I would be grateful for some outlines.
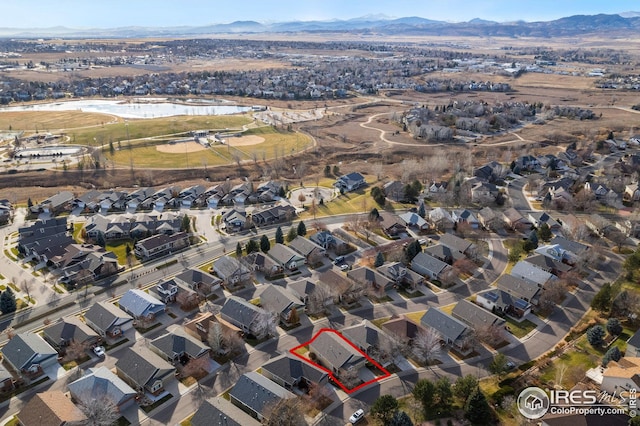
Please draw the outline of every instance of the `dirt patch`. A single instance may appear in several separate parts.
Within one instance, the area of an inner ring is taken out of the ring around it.
[[[259,136],[253,135],[236,137],[226,139],[226,141],[229,145],[233,147],[242,146],[246,146],[257,145],[264,142],[265,140],[264,138]]]
[[[191,141],[187,142],[182,142],[171,144],[157,145],[156,150],[163,153],[167,153],[178,154],[196,152],[202,151],[207,149],[206,147],[198,143]]]

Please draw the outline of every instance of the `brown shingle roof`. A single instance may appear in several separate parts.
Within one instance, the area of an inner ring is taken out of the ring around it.
[[[77,422],[82,422],[87,420],[87,418],[78,407],[73,404],[70,399],[66,397],[64,393],[56,390],[40,393],[31,398],[29,401],[17,415],[21,423],[25,426],[59,426],[63,424]]]

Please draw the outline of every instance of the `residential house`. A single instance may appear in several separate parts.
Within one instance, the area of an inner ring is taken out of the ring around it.
[[[602,381],[600,389],[611,395],[621,395],[622,392],[626,393],[632,390],[636,390],[640,385],[640,358],[636,357],[625,356],[618,361],[610,361],[602,374]]]
[[[399,181],[391,181],[385,184],[384,184],[383,188],[386,198],[396,202],[400,202],[404,200],[405,196],[404,187],[403,183]]]
[[[398,237],[407,232],[406,227],[404,224],[404,221],[394,214],[386,212],[380,212],[379,214],[380,226],[382,230],[388,237],[393,238]]]
[[[290,281],[286,283],[286,289],[298,298],[302,303],[306,305],[308,301],[308,297],[315,291],[316,287],[316,283],[307,279],[302,279],[297,281],[291,282]]]
[[[423,218],[416,213],[412,212],[408,212],[403,214],[399,215],[400,219],[404,222],[407,227],[415,229],[419,231],[429,231],[430,227],[429,223]]]
[[[189,208],[196,205],[197,201],[205,191],[205,187],[202,185],[195,185],[188,188],[183,189],[178,195],[179,200],[182,207]]]
[[[475,252],[475,246],[470,242],[462,238],[460,238],[452,234],[447,233],[440,236],[439,243],[449,248],[453,251],[455,251],[466,256],[472,256]]]
[[[382,330],[369,321],[365,319],[361,323],[341,329],[341,334],[362,351],[377,361],[384,365],[392,359],[395,354],[390,354],[387,352],[391,347],[391,338],[385,334]],[[381,359],[382,354],[385,359]]]
[[[176,297],[178,293],[178,285],[174,278],[168,280],[162,281],[155,286],[155,292],[165,304],[175,301]]]
[[[395,263],[385,264],[377,268],[378,272],[379,272],[394,282],[396,285],[414,288],[419,285],[424,283],[424,277],[421,275],[409,269],[399,262],[393,262]]]
[[[175,325],[167,329],[168,333],[154,339],[149,342],[149,348],[164,359],[175,365],[178,361],[183,365],[192,360],[208,356],[211,348],[203,343],[198,339],[188,334],[179,326]]]
[[[225,230],[228,232],[235,232],[243,230],[248,228],[247,223],[247,214],[243,211],[239,211],[235,209],[231,209],[222,216],[222,220],[224,224]]]
[[[528,217],[531,222],[536,228],[540,228],[543,224],[547,224],[552,231],[559,231],[561,228],[561,224],[551,217],[548,213],[544,212],[532,212],[528,214]]]
[[[38,335],[33,333],[22,333],[16,335],[6,343],[2,349],[3,358],[13,369],[21,374],[25,374],[32,377],[41,374],[43,370],[57,363],[58,352],[52,347],[42,338]]]
[[[273,181],[270,181],[260,184],[256,190],[258,202],[269,202],[281,199],[280,198],[281,191],[284,191],[284,187],[282,183]]]
[[[98,400],[106,399],[115,405],[120,413],[121,412],[135,403],[136,391],[105,366],[95,368],[89,368],[84,376],[68,384],[69,391],[73,399],[77,401]]]
[[[429,186],[427,191],[431,194],[442,194],[447,192],[448,182],[446,181],[442,181],[438,182],[434,181]]]
[[[452,265],[457,261],[465,258],[465,255],[456,250],[442,244],[436,244],[425,248],[424,253],[428,254],[445,263]]]
[[[354,283],[344,275],[331,269],[319,274],[318,279],[318,283],[324,284],[329,290],[330,294],[334,294],[337,301],[348,303],[355,302],[361,296],[361,292],[354,288]]]
[[[475,330],[491,327],[500,327],[504,322],[504,320],[478,305],[470,301],[463,299],[458,302],[454,308],[451,314],[454,318],[458,319],[464,322]]]
[[[309,344],[309,350],[317,356],[318,363],[325,368],[338,376],[345,373],[346,371],[357,370],[365,366],[366,358],[353,346],[335,330],[325,330],[316,336]]]
[[[143,261],[169,254],[169,255],[189,246],[189,235],[183,231],[172,235],[161,234],[152,236],[139,241],[135,244],[134,251],[135,255]]]
[[[575,241],[569,240],[561,236],[555,236],[550,242],[549,244],[554,245],[558,245],[564,250],[571,253],[575,254],[576,256],[580,256],[589,249],[589,246]]]
[[[427,277],[432,280],[437,280],[446,272],[451,268],[447,263],[443,262],[428,254],[420,251],[411,262],[411,269],[416,272]]]
[[[84,315],[85,322],[89,326],[104,338],[120,338],[125,332],[133,327],[133,317],[123,311],[113,304],[104,301],[93,304]]]
[[[220,323],[222,334],[234,333],[240,336],[242,335],[242,329],[224,320],[220,314],[215,315],[211,312],[202,312],[195,315],[197,316],[184,324],[185,331],[192,336],[198,338],[203,342],[208,342],[210,326],[214,323]]]
[[[305,263],[306,259],[295,251],[288,247],[280,243],[276,243],[268,252],[268,255],[280,266],[285,270],[292,271],[296,270]]]
[[[197,268],[190,268],[177,275],[174,279],[179,285],[182,285],[196,292],[203,297],[207,297],[211,295],[220,288],[222,280]]]
[[[522,319],[531,312],[532,306],[529,302],[512,296],[508,293],[500,289],[490,289],[476,294],[476,303],[492,312],[511,316],[517,320]]]
[[[286,325],[291,325],[296,324],[294,323],[291,316],[294,309],[299,313],[303,310],[305,305],[300,301],[299,297],[288,290],[282,287],[270,284],[265,284],[264,289],[260,295],[260,303],[263,309],[267,311],[272,312],[278,315],[280,322]]]
[[[13,207],[9,200],[5,199],[0,199],[0,225],[2,225],[7,224],[12,217],[13,213]]]
[[[349,249],[349,243],[332,234],[330,231],[320,231],[310,236],[309,239],[326,250],[332,249],[338,254],[342,254],[346,253]]]
[[[640,200],[640,190],[638,181],[633,183],[625,185],[625,189],[623,195],[623,200],[627,202],[634,202]]]
[[[411,344],[421,330],[423,330],[422,326],[416,323],[402,314],[401,316],[394,317],[382,324],[382,329],[389,335],[407,344],[411,345]]]
[[[430,307],[421,318],[420,322],[423,327],[430,328],[438,332],[444,342],[460,351],[465,351],[469,349],[465,340],[471,330],[466,324],[459,320],[435,307]]]
[[[527,230],[531,228],[533,224],[529,219],[524,217],[519,211],[512,207],[502,212],[505,224],[513,230],[523,231]]]
[[[191,426],[210,426],[214,425],[237,426],[261,426],[260,422],[227,400],[222,397],[216,397],[203,401],[189,422]]]
[[[489,207],[485,207],[479,211],[477,215],[478,220],[483,229],[488,230],[493,230],[501,227],[504,222],[503,221],[500,214],[493,209]]]
[[[531,155],[524,155],[519,157],[516,161],[516,165],[520,170],[533,171],[540,167],[540,163],[538,159]]]
[[[250,279],[251,275],[251,271],[236,259],[225,255],[217,259],[213,262],[212,269],[215,274],[221,279],[224,286],[229,288],[233,288],[240,285]]]
[[[127,347],[119,357],[115,364],[117,375],[133,388],[137,391],[144,391],[152,394],[157,395],[163,392],[165,387],[171,380],[175,380],[175,367],[144,346],[140,346],[135,348]]]
[[[67,217],[62,217],[40,220],[38,220],[29,226],[21,227],[18,230],[18,251],[26,256],[30,254],[31,248],[39,243],[39,241],[44,241],[58,236],[64,239],[58,243],[64,244],[64,247],[75,242],[68,233]]]
[[[323,386],[327,384],[329,377],[328,373],[309,362],[301,359],[287,352],[287,353],[273,358],[261,367],[261,374],[268,378],[284,388],[290,391],[296,388],[308,392],[312,386]]]
[[[159,213],[161,212],[152,212],[154,213],[122,214],[105,216],[100,214],[90,216],[84,226],[87,237],[96,241],[103,241],[116,240],[126,238],[133,238],[142,239],[155,234],[172,234],[180,232],[183,222],[184,214],[173,212]]]
[[[64,352],[66,347],[73,342],[83,345],[88,348],[98,343],[99,335],[91,328],[77,317],[73,316],[69,316],[63,318],[59,321],[44,328],[43,333],[44,339],[60,352]]]
[[[251,217],[252,223],[257,226],[266,226],[283,222],[290,221],[297,215],[294,207],[288,204],[284,205],[278,205],[261,210],[253,210]]]
[[[517,263],[513,267],[510,274],[515,277],[533,282],[537,284],[541,289],[548,281],[557,278],[550,273],[536,267],[527,262],[521,260]]]
[[[442,231],[453,229],[454,225],[454,221],[449,212],[440,207],[436,207],[428,212],[427,216],[429,221],[433,228]]]
[[[284,399],[294,398],[295,395],[264,376],[256,372],[248,372],[241,376],[233,387],[229,392],[230,401],[235,405],[253,417],[261,422],[268,418],[268,408],[275,406],[277,403]]]
[[[48,262],[51,268],[58,269],[58,280],[68,286],[73,286],[78,287],[86,284],[92,281],[98,280],[122,271],[124,268],[119,266],[117,257],[114,253],[96,245],[86,244],[69,244],[64,248],[64,254],[59,256],[53,256]]]
[[[625,352],[625,357],[638,357],[640,354],[640,330],[638,330],[627,340],[627,344]]]
[[[20,425],[25,426],[81,426],[87,424],[88,419],[84,413],[60,390],[51,390],[31,396],[16,416]]]
[[[541,254],[537,254],[528,257],[524,259],[524,261],[531,264],[536,267],[548,272],[557,276],[561,276],[563,274],[568,272],[573,269],[570,265],[561,262],[554,259],[550,257],[545,256]]]
[[[54,216],[66,211],[71,211],[74,199],[75,198],[73,193],[69,191],[61,191],[54,195],[31,207],[31,213],[37,214],[40,213],[47,213]]]
[[[515,298],[521,299],[536,306],[541,290],[541,288],[534,282],[516,277],[512,275],[503,275],[498,278],[496,285],[498,289],[503,291]]]
[[[509,169],[496,161],[493,161],[474,170],[474,176],[480,180],[487,182],[493,182],[503,178],[509,173]]]
[[[260,319],[267,311],[243,299],[234,296],[230,296],[226,300],[220,312],[221,318],[239,328],[245,333],[250,334],[259,340],[267,336],[268,331]]]
[[[476,182],[472,184],[469,182],[471,185],[470,190],[471,198],[472,202],[477,203],[487,203],[495,200],[500,191],[498,187],[492,183],[482,182]]]
[[[363,175],[357,172],[353,172],[346,175],[340,176],[334,184],[335,187],[346,192],[354,191],[355,190],[366,185],[365,179]]]
[[[301,255],[305,258],[305,263],[309,263],[313,264],[318,262],[326,255],[326,251],[323,247],[308,239],[302,236],[298,236],[290,242],[289,242],[288,246],[295,251]]]
[[[452,219],[459,225],[464,224],[468,225],[472,229],[478,229],[480,226],[480,222],[476,216],[468,209],[462,210],[454,210],[451,215]]]
[[[122,295],[119,301],[119,307],[125,312],[131,315],[135,319],[144,319],[149,321],[154,320],[156,316],[164,312],[166,307],[164,303],[140,289],[130,289]]]
[[[542,245],[535,249],[535,253],[542,255],[559,263],[565,262],[570,265],[575,264],[577,260],[577,256],[575,254],[568,251],[558,244],[550,244],[546,245]]]
[[[0,393],[4,393],[12,391],[15,387],[15,381],[13,375],[0,363]]]
[[[241,261],[243,264],[253,271],[261,272],[267,277],[272,277],[276,275],[284,273],[284,268],[269,256],[261,252],[253,252],[244,257]]]
[[[367,267],[358,267],[347,272],[347,277],[359,284],[366,287],[370,287],[375,290],[379,291],[383,291],[389,288],[393,285],[393,281],[380,273]]]

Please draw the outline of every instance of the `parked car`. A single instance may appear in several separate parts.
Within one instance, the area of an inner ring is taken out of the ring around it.
[[[335,265],[339,265],[340,263],[344,262],[345,258],[344,256],[339,256],[335,258],[334,263]]]
[[[349,420],[351,424],[355,424],[361,420],[363,417],[364,419],[364,410],[362,409],[360,409],[353,413],[349,419]]]
[[[99,357],[105,357],[105,350],[103,346],[97,346],[93,348],[93,353]]]

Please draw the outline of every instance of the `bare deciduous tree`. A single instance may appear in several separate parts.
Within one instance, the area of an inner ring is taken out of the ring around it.
[[[211,348],[212,354],[220,354],[224,353],[225,349],[225,338],[224,333],[222,327],[220,323],[216,321],[211,323],[209,327],[207,338],[207,342]]]
[[[479,340],[489,345],[494,347],[501,343],[505,340],[504,329],[500,326],[496,324],[488,325],[490,324],[481,324],[475,326],[476,337],[477,336]]]
[[[224,333],[224,340],[230,353],[234,354],[238,354],[242,353],[246,350],[245,343],[242,337],[235,332],[230,330]]]
[[[277,332],[278,318],[277,314],[267,311],[263,311],[255,316],[253,320],[254,328],[256,334],[260,335],[264,334],[268,336],[275,336]]]
[[[84,413],[88,420],[84,424],[90,426],[109,426],[115,423],[120,416],[117,405],[109,398],[105,397],[96,398],[92,395],[84,395],[80,397],[79,409]]]
[[[303,426],[308,424],[304,417],[302,405],[304,405],[304,401],[300,398],[280,399],[274,406],[266,408],[265,415],[267,419],[264,425],[271,426]]]
[[[198,381],[192,391],[191,390],[192,403],[195,409],[197,409],[201,406],[203,402],[212,397],[216,395],[213,389],[209,387],[203,385]]]
[[[428,363],[433,361],[441,351],[441,337],[435,329],[429,327],[419,331],[413,342],[414,353],[424,360]]]
[[[63,357],[63,361],[66,362],[79,359],[86,355],[86,351],[88,350],[88,346],[86,343],[82,342],[75,341],[71,341],[65,348],[65,354]]]

